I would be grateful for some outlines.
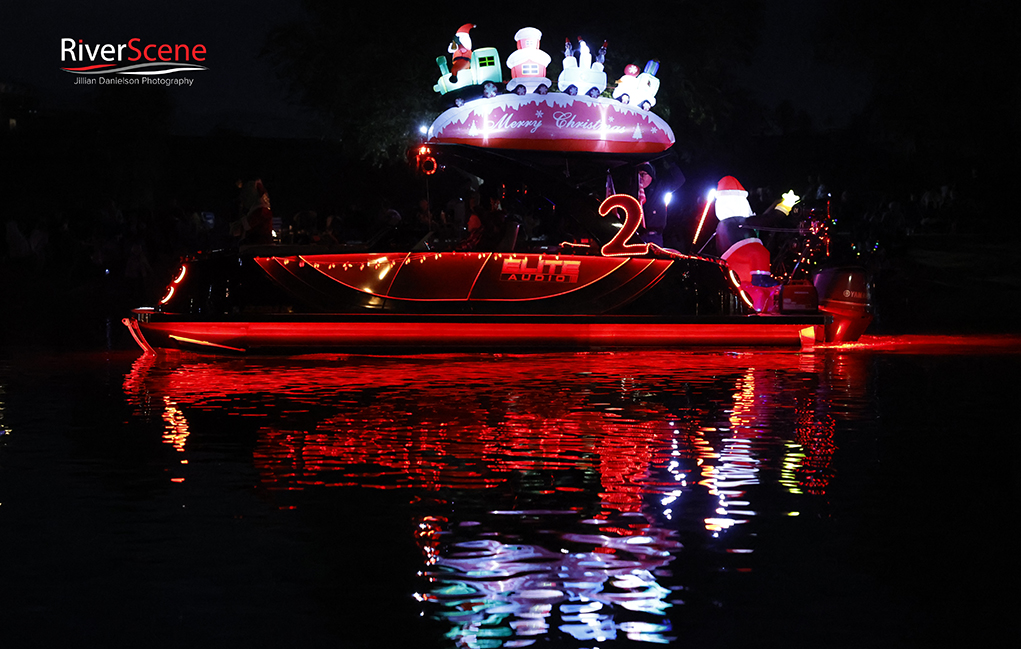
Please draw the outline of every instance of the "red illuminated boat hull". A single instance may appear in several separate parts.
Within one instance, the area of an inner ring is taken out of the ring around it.
[[[798,346],[824,340],[826,320],[820,313],[756,315],[741,299],[741,290],[719,261],[676,254],[661,258],[641,258],[500,253],[386,253],[378,254],[243,256],[212,254],[185,262],[158,308],[139,308],[125,322],[138,344],[148,353],[165,348],[206,353],[414,352],[424,350],[501,350],[764,345]]]
[[[605,317],[505,316],[501,317],[453,316],[417,317],[386,315],[364,317],[280,319],[238,322],[209,322],[178,320],[149,321],[150,312],[141,309],[135,311],[137,320],[124,320],[143,349],[166,348],[209,353],[308,353],[324,351],[356,351],[482,350],[571,349],[690,346],[694,345],[745,346],[752,345],[799,346],[823,340],[824,320],[818,317],[753,316],[723,319],[662,319],[647,317]]]

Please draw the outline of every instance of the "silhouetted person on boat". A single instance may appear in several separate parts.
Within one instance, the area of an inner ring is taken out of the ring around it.
[[[638,199],[643,209],[643,220],[641,236],[643,241],[663,246],[663,232],[667,226],[665,211],[660,209],[649,200],[653,194],[650,187],[656,180],[656,173],[651,163],[644,163],[638,167]]]
[[[490,188],[483,186],[483,209],[481,217],[483,232],[476,249],[489,252],[497,251],[503,241],[507,222],[507,216],[502,206],[502,188],[498,187]]]
[[[504,241],[507,217],[502,207],[499,189],[491,189],[484,185],[481,200],[481,206],[477,204],[474,195],[470,204],[470,212],[467,237],[457,245],[457,250],[475,250],[489,252],[496,251]]]
[[[270,205],[270,200],[261,180],[254,180],[244,184],[241,189],[241,218],[231,224],[231,235],[241,238],[241,245],[261,245],[273,243],[273,217]]]

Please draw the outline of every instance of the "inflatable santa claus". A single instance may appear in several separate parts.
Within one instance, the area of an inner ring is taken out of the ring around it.
[[[474,27],[474,24],[464,24],[457,30],[451,43],[448,47],[448,51],[451,55],[450,78],[450,83],[457,83],[457,77],[459,72],[469,68],[471,63],[472,47],[472,43],[469,34],[470,29]]]
[[[727,175],[719,181],[715,195],[715,211],[719,222],[716,229],[716,243],[719,254],[739,277],[743,287],[750,295],[757,311],[769,310],[780,283],[772,277],[770,253],[761,240],[756,236],[755,227],[771,225],[788,214],[799,198],[791,192],[784,195],[783,201],[777,203],[757,217],[752,210],[748,200],[748,193],[736,178]]]
[[[719,181],[715,197],[715,212],[719,222],[716,229],[716,243],[719,254],[738,275],[743,284],[752,284],[757,275],[770,275],[770,254],[760,239],[756,237],[748,218],[754,216],[748,200],[748,193],[734,176],[726,176]]]

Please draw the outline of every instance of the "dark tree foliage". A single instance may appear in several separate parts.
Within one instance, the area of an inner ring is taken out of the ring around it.
[[[1010,3],[982,0],[966,3],[890,2],[883,0],[842,0],[834,6],[830,21],[822,26],[819,53],[828,62],[864,67],[874,88],[862,127],[870,144],[897,152],[914,168],[927,167],[934,176],[954,170],[950,168],[983,164],[1004,151],[1005,143],[1015,141],[1020,110],[1013,38],[1006,30],[1014,29],[1005,12]]]
[[[620,77],[627,62],[643,66],[648,59],[660,59],[661,88],[656,110],[691,142],[708,141],[727,125],[741,96],[735,92],[733,70],[747,61],[755,44],[759,0],[671,0],[644,7],[600,0],[586,3],[543,3],[511,9],[481,6],[453,11],[424,3],[407,4],[337,3],[330,0],[304,0],[306,19],[273,31],[263,49],[298,101],[326,115],[334,127],[331,136],[344,142],[350,151],[377,162],[401,156],[417,135],[417,126],[429,123],[442,110],[443,101],[431,88],[440,74],[434,59],[443,54],[457,27],[469,21],[477,26],[471,33],[475,46],[496,46],[505,60],[514,47],[513,36],[518,27],[534,26],[543,31],[543,49],[552,55],[551,76],[560,73],[559,55],[565,39],[583,37],[591,44],[609,43],[607,70],[610,84]]]
[[[433,19],[416,5],[411,7],[368,3],[338,3],[327,0],[306,0],[304,4],[308,17],[305,21],[284,26],[272,31],[264,50],[299,102],[318,111],[331,120],[334,130],[333,137],[342,141],[349,148],[371,159],[380,160],[400,154],[395,149],[408,140],[414,126],[432,114],[431,90],[432,60],[426,53],[444,49],[443,28],[429,24]]]

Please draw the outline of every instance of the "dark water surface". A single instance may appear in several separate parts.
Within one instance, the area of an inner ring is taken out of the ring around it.
[[[102,647],[612,647],[664,643],[685,647],[886,647],[977,644],[1006,628],[1013,612],[1014,535],[1007,532],[1016,513],[1015,416],[1021,339],[1014,337],[865,337],[863,344],[809,351],[715,350],[530,355],[344,356],[246,360],[140,356],[136,351],[60,352],[12,349],[0,359],[0,645]]]

